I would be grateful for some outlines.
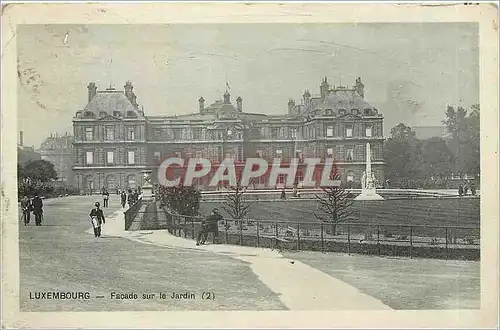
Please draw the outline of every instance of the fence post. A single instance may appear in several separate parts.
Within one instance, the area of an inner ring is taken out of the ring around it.
[[[192,235],[192,239],[195,239],[195,231],[194,218],[191,218]]]
[[[410,258],[412,258],[413,242],[413,229],[411,225],[410,227]]]
[[[239,234],[240,245],[244,245],[242,243],[242,232],[243,222],[241,219],[239,222],[240,230],[239,229],[240,234],[239,232],[240,236]]]
[[[297,251],[300,251],[300,224],[298,221],[297,226]]]
[[[445,227],[445,250],[447,259],[449,257],[448,250],[448,229],[449,228]]]
[[[321,245],[322,253],[324,253],[324,225],[322,221],[321,226]]]
[[[379,257],[381,253],[380,252],[380,226],[378,223],[377,228],[377,240],[378,252]]]
[[[225,244],[228,244],[228,221],[229,220],[225,219]]]
[[[260,247],[260,223],[261,222],[257,221],[257,247]]]
[[[348,253],[350,256],[350,224],[347,225],[348,237]]]
[[[278,222],[275,222],[275,248],[278,248]]]
[[[188,218],[184,217],[184,224],[183,226],[184,238],[187,238],[187,219]]]

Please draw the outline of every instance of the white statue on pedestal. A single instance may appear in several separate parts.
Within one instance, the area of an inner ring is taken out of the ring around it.
[[[371,170],[371,154],[370,145],[368,142],[366,145],[366,169],[363,174],[361,182],[362,184],[362,191],[360,195],[355,198],[355,200],[383,200],[383,197],[376,193],[375,184],[376,180]]]

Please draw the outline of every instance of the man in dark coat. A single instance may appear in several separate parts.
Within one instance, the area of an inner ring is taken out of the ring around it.
[[[210,215],[205,219],[202,222],[202,228],[198,236],[197,243],[197,245],[204,244],[208,238],[208,234],[211,232],[213,236],[213,240],[215,243],[215,239],[218,235],[218,222],[224,219],[223,218],[218,212],[218,208],[214,208]]]
[[[130,208],[135,202],[134,199],[134,195],[131,189],[128,190],[128,194],[127,201]]]
[[[122,208],[124,208],[126,204],[127,200],[127,196],[125,190],[122,190],[120,197],[121,197],[121,204]]]
[[[26,196],[25,195],[21,201],[21,206],[23,217],[25,227],[26,226],[29,224],[30,220],[30,216],[32,209],[32,207],[31,200]]]
[[[105,189],[102,194],[103,198],[104,205],[102,205],[106,208],[108,208],[109,204],[109,192]]]
[[[95,237],[101,237],[101,227],[105,222],[105,218],[103,212],[100,208],[100,203],[96,201],[95,205],[95,209],[94,207],[90,212],[89,216],[90,216],[94,231]]]
[[[35,220],[36,226],[41,226],[42,219],[43,213],[43,203],[42,199],[37,195],[39,194],[35,194],[35,196],[32,202],[33,212],[35,216]]]
[[[458,190],[459,196],[463,196],[464,190],[464,188],[462,184],[459,184]]]

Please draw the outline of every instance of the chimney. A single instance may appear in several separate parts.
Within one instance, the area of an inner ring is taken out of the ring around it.
[[[198,101],[199,103],[199,109],[200,113],[203,113],[204,109],[204,105],[205,99],[202,97],[200,97]]]
[[[23,131],[20,131],[20,133],[19,138],[20,136],[19,145],[21,147],[23,147]]]
[[[356,90],[359,95],[363,98],[364,98],[364,85],[361,81],[361,79],[359,76],[356,80],[355,90]]]
[[[242,112],[242,99],[240,96],[236,99],[237,103],[237,108],[238,112]]]
[[[288,104],[288,114],[293,114],[295,109],[295,101],[293,99],[289,99]]]
[[[327,77],[324,77],[320,86],[321,98],[323,98],[323,99],[327,96],[329,88],[329,83],[328,85]]]
[[[88,102],[90,102],[96,94],[97,90],[96,84],[94,82],[90,82],[87,87],[88,89]]]
[[[309,90],[305,90],[304,95],[303,93],[303,97],[304,105],[306,105],[306,107],[309,103],[311,96],[311,94]]]

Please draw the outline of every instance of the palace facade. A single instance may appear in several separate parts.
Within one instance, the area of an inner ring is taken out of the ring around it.
[[[333,86],[324,78],[320,84],[320,95],[313,95],[306,89],[299,102],[289,98],[286,115],[269,115],[249,112],[244,108],[242,97],[237,97],[234,105],[227,90],[222,99],[206,106],[203,96],[198,99],[198,111],[191,114],[175,116],[147,116],[138,102],[131,82],[126,82],[123,92],[110,88],[98,92],[95,82],[88,85],[88,102],[84,109],[76,112],[73,120],[74,132],[74,163],[73,170],[75,186],[84,192],[97,191],[104,187],[111,190],[119,188],[135,188],[142,184],[141,170],[152,170],[152,179],[156,180],[156,169],[166,157],[175,156],[186,158],[199,157],[210,159],[215,165],[225,158],[233,158],[236,163],[243,163],[247,157],[262,157],[272,163],[273,159],[280,158],[285,164],[295,157],[301,160],[308,158],[333,158],[340,171],[342,181],[359,185],[365,166],[365,147],[367,142],[371,143],[372,157],[372,169],[378,182],[384,182],[383,142],[383,115],[364,99],[364,86],[359,77],[353,87]],[[262,187],[267,182],[266,174],[252,183],[255,188]],[[198,180],[197,185],[206,186],[210,180],[209,176]],[[304,173],[300,164],[296,178],[300,180]],[[277,186],[283,185],[286,178],[279,176]]]

